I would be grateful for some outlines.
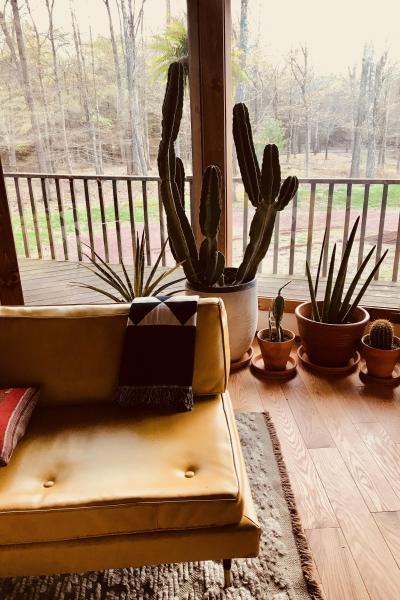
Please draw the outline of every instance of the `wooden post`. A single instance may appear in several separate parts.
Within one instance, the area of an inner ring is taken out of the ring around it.
[[[230,0],[187,0],[189,47],[189,67],[193,160],[193,193],[194,209],[191,213],[198,216],[202,175],[206,167],[213,164],[221,169],[223,182],[222,215],[219,236],[219,249],[225,254],[226,264],[231,266],[232,256],[232,104],[231,79],[231,23]],[[202,237],[200,232],[197,217],[192,224],[198,244]]]
[[[23,305],[24,301],[21,283],[17,257],[12,228],[11,218],[7,198],[5,183],[2,166],[0,161],[0,305]]]

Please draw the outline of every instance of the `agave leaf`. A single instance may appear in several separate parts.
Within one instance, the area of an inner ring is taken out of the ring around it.
[[[161,248],[160,252],[154,265],[146,281],[145,288],[146,289],[150,286],[153,278],[158,267],[160,263],[167,244],[168,242],[168,238],[167,238]]]
[[[329,312],[331,296],[334,269],[336,253],[336,243],[333,248],[328,274],[323,305],[322,318],[322,322],[327,322]]]
[[[77,282],[72,282],[70,283],[76,287],[79,287],[92,290],[97,292],[107,297],[117,303],[123,303],[124,301],[123,299],[119,298],[104,290],[91,285]]]
[[[81,267],[85,268],[101,279],[120,293],[122,297],[127,298],[129,297],[129,291],[124,284],[120,285],[118,275],[111,268],[107,270],[103,268],[97,263],[88,255],[84,253],[84,256],[87,257],[94,268],[81,262]]]
[[[385,252],[376,264],[365,282],[356,298],[353,302],[351,306],[346,313],[342,321],[343,324],[350,318],[353,311],[358,305],[365,293],[369,285],[378,269],[388,253],[387,249]]]
[[[134,297],[134,293],[131,282],[126,269],[124,262],[121,259],[121,266],[126,280],[128,289],[130,293],[132,300]]]
[[[315,295],[316,298],[317,296],[319,282],[322,263],[325,246],[326,240],[327,231],[325,227],[323,240],[321,248],[318,266],[316,279],[314,291]]]
[[[374,253],[376,246],[374,246],[369,252],[365,258],[360,266],[349,287],[342,304],[340,309],[338,318],[338,322],[341,323],[344,316],[349,308],[351,299],[358,282],[373,253]]]
[[[90,247],[90,245],[84,243],[84,245],[88,247],[93,253],[98,260],[99,260],[105,271],[108,271],[112,278],[117,280],[120,286],[127,291],[127,289],[123,281],[119,276],[102,258],[94,249]],[[85,254],[85,255],[90,261],[93,264],[100,270],[101,268],[89,255]]]
[[[166,283],[166,284],[163,285],[155,291],[155,295],[157,295],[168,287],[175,284],[186,280],[186,277],[182,277]],[[175,293],[178,291],[186,291],[184,290],[174,290],[169,293],[171,294]]]
[[[358,226],[359,222],[359,216],[355,222],[349,237],[337,275],[331,298],[330,307],[328,316],[329,322],[336,322],[340,311],[343,291],[347,272],[348,263]]]
[[[311,300],[314,319],[316,321],[320,322],[321,320],[319,311],[318,306],[316,300],[313,283],[312,280],[310,269],[308,262],[307,260],[306,263],[306,269],[308,281],[310,296]]]
[[[154,290],[161,281],[170,275],[182,266],[183,262],[179,263],[170,269],[162,273],[154,282],[147,291],[146,295],[148,296],[152,295],[152,294]]]

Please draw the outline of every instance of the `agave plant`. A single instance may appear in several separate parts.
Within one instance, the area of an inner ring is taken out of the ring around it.
[[[168,238],[163,245],[157,259],[148,276],[145,276],[145,240],[143,231],[140,241],[138,233],[136,237],[136,249],[133,275],[132,280],[129,276],[125,264],[121,261],[123,276],[122,278],[115,269],[105,262],[102,258],[91,246],[87,245],[93,254],[95,258],[86,253],[83,254],[90,262],[92,266],[82,263],[82,266],[87,269],[112,289],[113,291],[85,283],[72,282],[73,285],[91,290],[99,293],[116,303],[130,303],[135,297],[152,296],[158,295],[163,292],[169,287],[185,280],[185,277],[162,283],[168,277],[183,264],[178,262],[175,266],[164,271],[156,277],[156,274],[168,241]]]
[[[353,226],[342,257],[336,277],[334,282],[334,274],[336,254],[336,243],[334,246],[331,255],[323,303],[320,309],[316,300],[320,277],[322,261],[326,245],[326,229],[324,236],[320,254],[315,284],[313,284],[309,263],[306,261],[306,269],[312,308],[312,316],[313,320],[324,323],[341,324],[349,322],[352,314],[360,302],[373,278],[387,254],[388,249],[376,263],[355,298],[353,296],[357,285],[367,265],[375,251],[376,246],[372,247],[358,269],[345,294],[344,289],[351,252],[359,223],[359,216]]]

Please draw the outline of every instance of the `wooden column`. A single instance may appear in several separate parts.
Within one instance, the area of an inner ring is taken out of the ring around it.
[[[7,197],[2,165],[0,159],[0,305],[23,305],[24,301],[21,283],[17,257],[12,228],[12,225]]]
[[[206,167],[213,164],[219,166],[222,172],[223,186],[222,216],[219,237],[219,248],[225,255],[227,265],[231,265],[232,255],[232,123],[231,60],[231,23],[230,0],[187,0],[189,44],[189,67],[193,160],[193,195],[194,205],[192,214],[195,215],[193,226],[197,243],[201,240],[198,222],[198,215],[202,175]]]

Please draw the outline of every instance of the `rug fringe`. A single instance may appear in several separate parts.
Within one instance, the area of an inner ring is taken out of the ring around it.
[[[325,597],[321,589],[320,585],[315,578],[314,573],[314,566],[310,549],[306,538],[303,529],[289,477],[285,462],[283,456],[279,439],[273,422],[269,413],[265,412],[264,416],[267,428],[269,432],[272,444],[273,450],[277,463],[283,490],[287,504],[291,519],[292,529],[296,543],[300,558],[301,565],[308,592],[310,593],[312,600],[325,600]]]

